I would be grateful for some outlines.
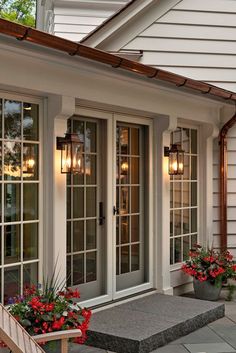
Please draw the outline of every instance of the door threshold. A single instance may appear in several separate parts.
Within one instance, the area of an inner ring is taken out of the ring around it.
[[[132,294],[118,299],[114,299],[110,301],[100,304],[92,306],[88,309],[90,309],[94,312],[97,312],[120,304],[128,302],[141,297],[153,294],[158,292],[157,289],[153,288],[152,288],[145,290],[138,293]]]

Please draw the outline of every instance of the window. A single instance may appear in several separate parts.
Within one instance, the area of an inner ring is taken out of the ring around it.
[[[178,129],[171,134],[171,143],[180,145],[185,152],[184,163],[184,175],[172,176],[170,182],[170,263],[171,265],[185,261],[188,257],[189,250],[198,240],[198,199],[197,195],[198,191],[198,134],[197,129],[179,127]]]
[[[1,233],[0,252],[0,265],[1,301],[7,303],[9,297],[22,293],[23,287],[30,283],[37,283],[38,277],[39,249],[39,141],[39,109],[38,105],[25,102],[6,99],[0,99],[0,197],[1,202],[0,213],[0,229]]]

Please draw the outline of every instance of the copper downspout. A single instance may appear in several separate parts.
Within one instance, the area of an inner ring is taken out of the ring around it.
[[[222,128],[219,135],[220,153],[220,241],[221,251],[225,251],[227,248],[227,135],[228,131],[236,122],[236,112],[234,115]]]

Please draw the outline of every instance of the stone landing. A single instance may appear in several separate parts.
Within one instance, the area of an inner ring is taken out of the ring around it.
[[[96,347],[119,353],[147,353],[195,330],[211,322],[224,316],[224,304],[183,297],[158,294],[153,294],[148,296],[98,312],[93,314],[87,344]]]

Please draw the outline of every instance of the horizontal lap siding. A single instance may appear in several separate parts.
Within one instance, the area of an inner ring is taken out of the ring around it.
[[[122,50],[143,50],[143,55],[140,61],[145,64],[183,75],[231,90],[236,91],[236,1],[226,0],[183,0],[173,8],[169,10],[166,14],[159,18],[135,38],[124,46]]]
[[[125,5],[129,0],[111,0],[109,3],[109,1],[105,4],[102,2],[96,1],[92,1],[88,3],[82,3],[78,1],[78,5],[73,8],[59,7],[54,7],[53,26],[53,33],[58,36],[74,41],[78,42],[84,38],[88,34],[101,24],[109,17],[121,7]]]

